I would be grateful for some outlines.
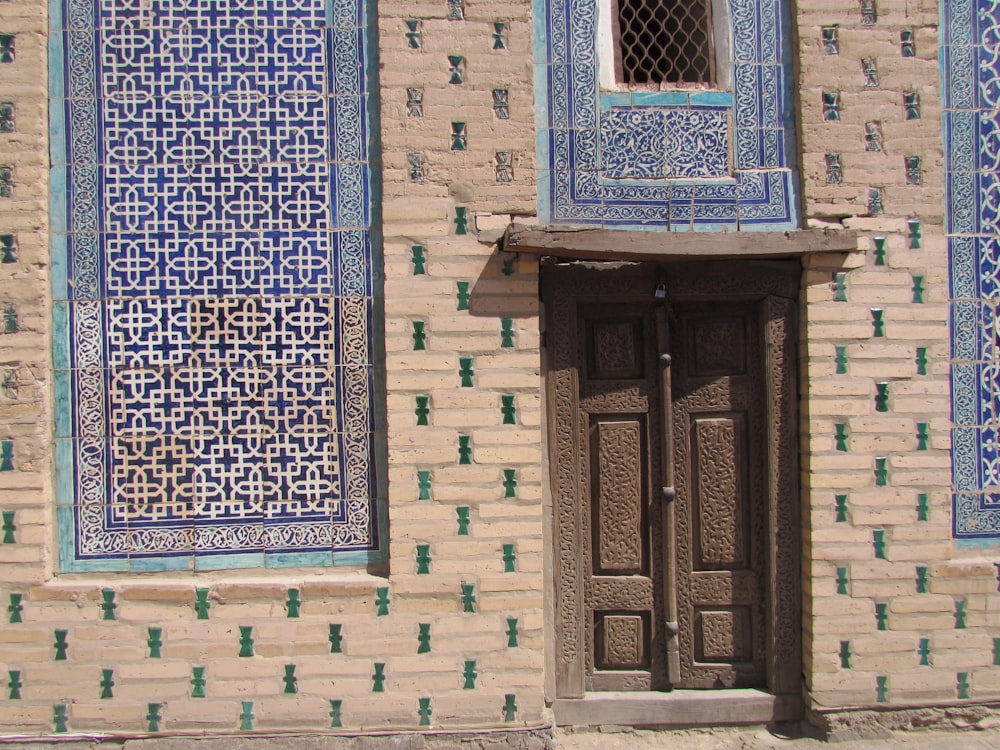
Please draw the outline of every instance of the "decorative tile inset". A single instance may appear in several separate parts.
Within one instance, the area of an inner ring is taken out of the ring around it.
[[[418,500],[427,500],[431,499],[431,489],[432,485],[431,472],[428,470],[417,470],[418,496]]]
[[[930,657],[931,653],[930,642],[928,638],[920,638],[918,645],[919,664],[922,666],[930,666]]]
[[[147,708],[146,720],[147,722],[147,731],[151,733],[155,733],[160,731],[160,723],[162,719],[161,713],[162,709],[162,704],[158,703],[148,703]]]
[[[492,90],[493,109],[496,119],[503,120],[509,119],[509,93],[507,88],[496,88]]]
[[[902,57],[914,57],[916,53],[915,50],[915,43],[913,31],[908,29],[900,31],[900,49]]]
[[[389,607],[390,603],[388,587],[378,587],[376,591],[376,599],[375,603],[376,609],[376,616],[387,616],[389,613]]]
[[[874,58],[866,57],[861,59],[861,66],[865,81],[864,86],[867,88],[875,88],[879,87],[879,80],[876,62]]]
[[[505,694],[505,699],[503,709],[504,722],[512,722],[516,721],[517,712],[518,708],[516,702],[516,694]]]
[[[840,121],[840,116],[841,99],[839,91],[823,91],[822,96],[823,116],[825,121]]]
[[[423,89],[418,87],[407,87],[407,117],[423,117]]]
[[[461,56],[450,55],[447,57],[449,64],[449,84],[462,84],[464,80],[466,64],[465,58]]]
[[[253,701],[241,701],[240,726],[240,731],[254,731],[254,725],[255,715],[253,711],[254,703]]]
[[[922,180],[921,156],[904,156],[906,184],[911,185],[922,185]]]
[[[54,704],[53,709],[53,719],[54,733],[60,734],[68,732],[68,719],[67,704]]]
[[[461,597],[463,612],[468,613],[472,613],[476,612],[476,606],[475,585],[471,583],[461,583]]]
[[[917,498],[917,521],[929,521],[929,510],[928,493],[918,493]]]
[[[456,235],[465,235],[469,233],[468,212],[467,206],[455,206],[455,217],[454,222]]]
[[[463,675],[464,682],[463,689],[470,690],[476,688],[476,681],[478,674],[475,660],[466,660],[464,664]]]
[[[206,687],[205,666],[192,666],[192,676],[190,683],[192,687],[190,697],[195,698],[206,698]]]
[[[13,63],[15,59],[15,34],[0,34],[0,63]]]
[[[117,606],[115,601],[116,593],[113,589],[105,588],[101,592],[102,600],[100,604],[101,614],[101,619],[108,621],[117,620],[116,614]]]
[[[509,24],[502,21],[495,21],[493,24],[493,37],[492,50],[506,50],[508,46]]]
[[[876,677],[876,703],[888,703],[888,677],[884,675],[880,675]]]
[[[888,614],[887,609],[888,605],[885,603],[876,603],[875,608],[876,626],[878,630],[883,631],[888,630],[887,621]]]
[[[408,19],[404,21],[406,28],[405,34],[407,41],[407,46],[411,49],[420,49],[422,46],[422,38],[421,21],[418,19]]]
[[[917,593],[928,593],[928,568],[925,566],[916,566],[916,589]]]
[[[870,216],[878,216],[882,215],[884,211],[883,196],[881,189],[872,187],[868,191],[867,211]]]
[[[507,648],[513,648],[518,647],[518,619],[513,617],[506,617],[507,627],[506,631],[507,643]]]
[[[471,356],[459,357],[459,365],[460,387],[474,387],[474,358]]]
[[[509,183],[513,181],[512,151],[497,151],[495,154],[495,177],[497,183]]]
[[[425,254],[425,248],[421,245],[413,245],[411,248],[411,256],[413,267],[413,275],[424,275],[426,272],[425,265],[426,261]]]
[[[114,674],[113,669],[101,669],[100,692],[100,699],[110,699],[114,697],[113,690],[115,683],[113,678]]]
[[[908,227],[908,245],[910,249],[920,249],[922,237],[921,230],[921,222],[917,219],[911,219],[907,221]]]
[[[330,728],[339,728],[343,727],[341,714],[342,710],[342,700],[338,699],[332,699],[329,701],[330,707],[329,716],[331,720]]]
[[[860,0],[861,9],[860,10],[862,26],[871,26],[877,24],[877,11],[876,0]]]
[[[343,653],[343,647],[342,624],[329,624],[329,631],[328,640],[330,644],[330,653]]]
[[[147,627],[147,640],[148,654],[149,658],[161,658],[162,638],[162,628],[158,627]]]
[[[851,656],[850,641],[840,641],[840,652],[839,650],[840,664],[841,668],[848,669],[852,667],[850,662]]]
[[[463,151],[467,149],[467,139],[466,124],[463,122],[451,122],[451,150]]]
[[[289,588],[287,592],[287,600],[285,603],[287,618],[298,618],[300,615],[300,611],[302,603],[299,590],[296,588]]]
[[[923,422],[917,422],[917,450],[922,451],[928,450],[929,442],[929,423]]]
[[[514,348],[514,333],[513,318],[501,318],[501,348]]]
[[[842,172],[841,155],[838,153],[825,153],[826,175],[826,180],[827,184],[842,184]]]
[[[252,637],[252,626],[238,626],[240,632],[238,656],[242,658],[250,657],[254,656],[254,641]]]
[[[447,4],[448,20],[465,20],[465,5],[464,0],[447,0]]]
[[[0,543],[5,544],[12,544],[16,543],[15,533],[17,529],[15,522],[15,511],[3,511],[0,515],[2,518],[2,527],[0,527],[0,532],[2,532],[2,539]]]
[[[873,546],[875,559],[886,559],[886,552],[885,531],[882,529],[873,529]]]
[[[870,121],[865,123],[865,151],[881,152],[883,150],[882,141],[882,135],[881,124],[878,122]]]
[[[847,505],[848,495],[836,495],[835,498],[836,522],[841,523],[847,522],[847,516],[848,510]]]
[[[821,32],[825,55],[835,55],[839,54],[839,28],[836,26],[823,27]]]
[[[68,645],[67,641],[68,631],[64,629],[55,629],[54,634],[55,640],[53,645],[55,650],[54,657],[53,657],[55,661],[65,661],[67,658],[67,653]]]
[[[888,476],[887,457],[876,457],[875,460],[874,477],[876,486],[887,486],[888,482]]]
[[[0,236],[0,263],[15,263],[18,261],[17,252],[17,235],[11,234],[4,234]]]
[[[17,700],[21,699],[21,690],[23,686],[23,683],[21,679],[21,672],[18,670],[10,670],[8,673],[8,692],[9,690],[8,698],[11,700]]]
[[[298,694],[298,679],[295,674],[296,665],[292,664],[284,665],[283,685],[284,683],[283,692],[286,694]]]
[[[920,119],[921,115],[920,102],[920,97],[918,92],[906,92],[903,97],[905,116],[906,120]]]
[[[421,153],[408,152],[407,157],[409,178],[411,182],[420,183],[424,182],[425,175],[423,157]]]
[[[955,629],[967,629],[967,603],[965,599],[960,599],[955,601],[954,618],[954,625]]]
[[[848,585],[849,581],[846,567],[837,567],[835,581],[838,595],[848,595]]]
[[[16,131],[14,115],[15,111],[14,104],[10,102],[0,102],[0,133],[10,133]]]

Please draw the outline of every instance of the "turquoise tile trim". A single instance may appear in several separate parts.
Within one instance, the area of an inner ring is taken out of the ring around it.
[[[53,375],[54,419],[54,437],[59,438],[67,438],[70,433],[69,396],[71,373],[67,370],[54,370]]]
[[[613,107],[628,107],[632,105],[632,92],[601,92],[600,96],[601,108],[603,110]]]
[[[662,91],[660,92],[635,92],[632,96],[632,105],[635,107],[643,106],[652,107],[689,107],[691,100],[689,93],[685,91]]]
[[[725,91],[703,91],[701,92],[692,92],[690,96],[690,102],[692,106],[716,106],[733,107],[733,97],[731,92]]]

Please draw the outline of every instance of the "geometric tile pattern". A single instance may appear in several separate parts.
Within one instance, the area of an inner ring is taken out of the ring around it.
[[[949,249],[951,341],[953,533],[956,538],[1000,538],[1000,309],[1000,100],[1000,59],[996,52],[1000,37],[1000,7],[986,0],[953,0],[942,5],[942,42],[945,155],[947,194],[946,229]]]
[[[381,551],[375,441],[373,351],[374,257],[370,234],[371,188],[367,62],[371,48],[364,0],[64,0],[53,71],[54,213],[58,216],[55,285],[58,471],[62,570],[94,570],[320,564],[371,559]]]
[[[654,230],[795,229],[798,225],[790,86],[788,4],[777,0],[729,0],[727,22],[731,46],[727,80],[719,81],[719,91],[686,90],[601,92],[599,83],[598,12],[603,0],[534,0],[537,121],[539,162],[539,210],[542,222]]]

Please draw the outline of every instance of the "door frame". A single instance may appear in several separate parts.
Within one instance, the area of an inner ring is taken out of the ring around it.
[[[767,443],[768,531],[767,690],[674,691],[670,693],[586,693],[582,580],[578,551],[582,522],[578,491],[582,435],[571,403],[578,390],[574,341],[564,336],[546,337],[545,364],[548,460],[552,515],[551,543],[554,641],[554,707],[557,723],[675,724],[716,723],[725,715],[727,723],[797,719],[801,710],[801,541],[797,425],[797,313],[801,265],[799,261],[710,261],[669,263],[567,262],[549,259],[542,264],[541,291],[548,329],[575,325],[577,301],[603,304],[632,301],[648,294],[652,302],[657,284],[664,283],[667,299],[685,303],[707,302],[722,299],[761,303],[769,430]]]

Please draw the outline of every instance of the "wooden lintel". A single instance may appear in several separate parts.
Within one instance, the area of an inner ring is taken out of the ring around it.
[[[595,259],[633,261],[694,258],[784,258],[816,253],[845,253],[857,250],[857,236],[854,230],[807,229],[783,232],[687,232],[683,233],[579,228],[560,226],[529,226],[514,223],[505,232],[503,244],[504,251],[578,259]]]

